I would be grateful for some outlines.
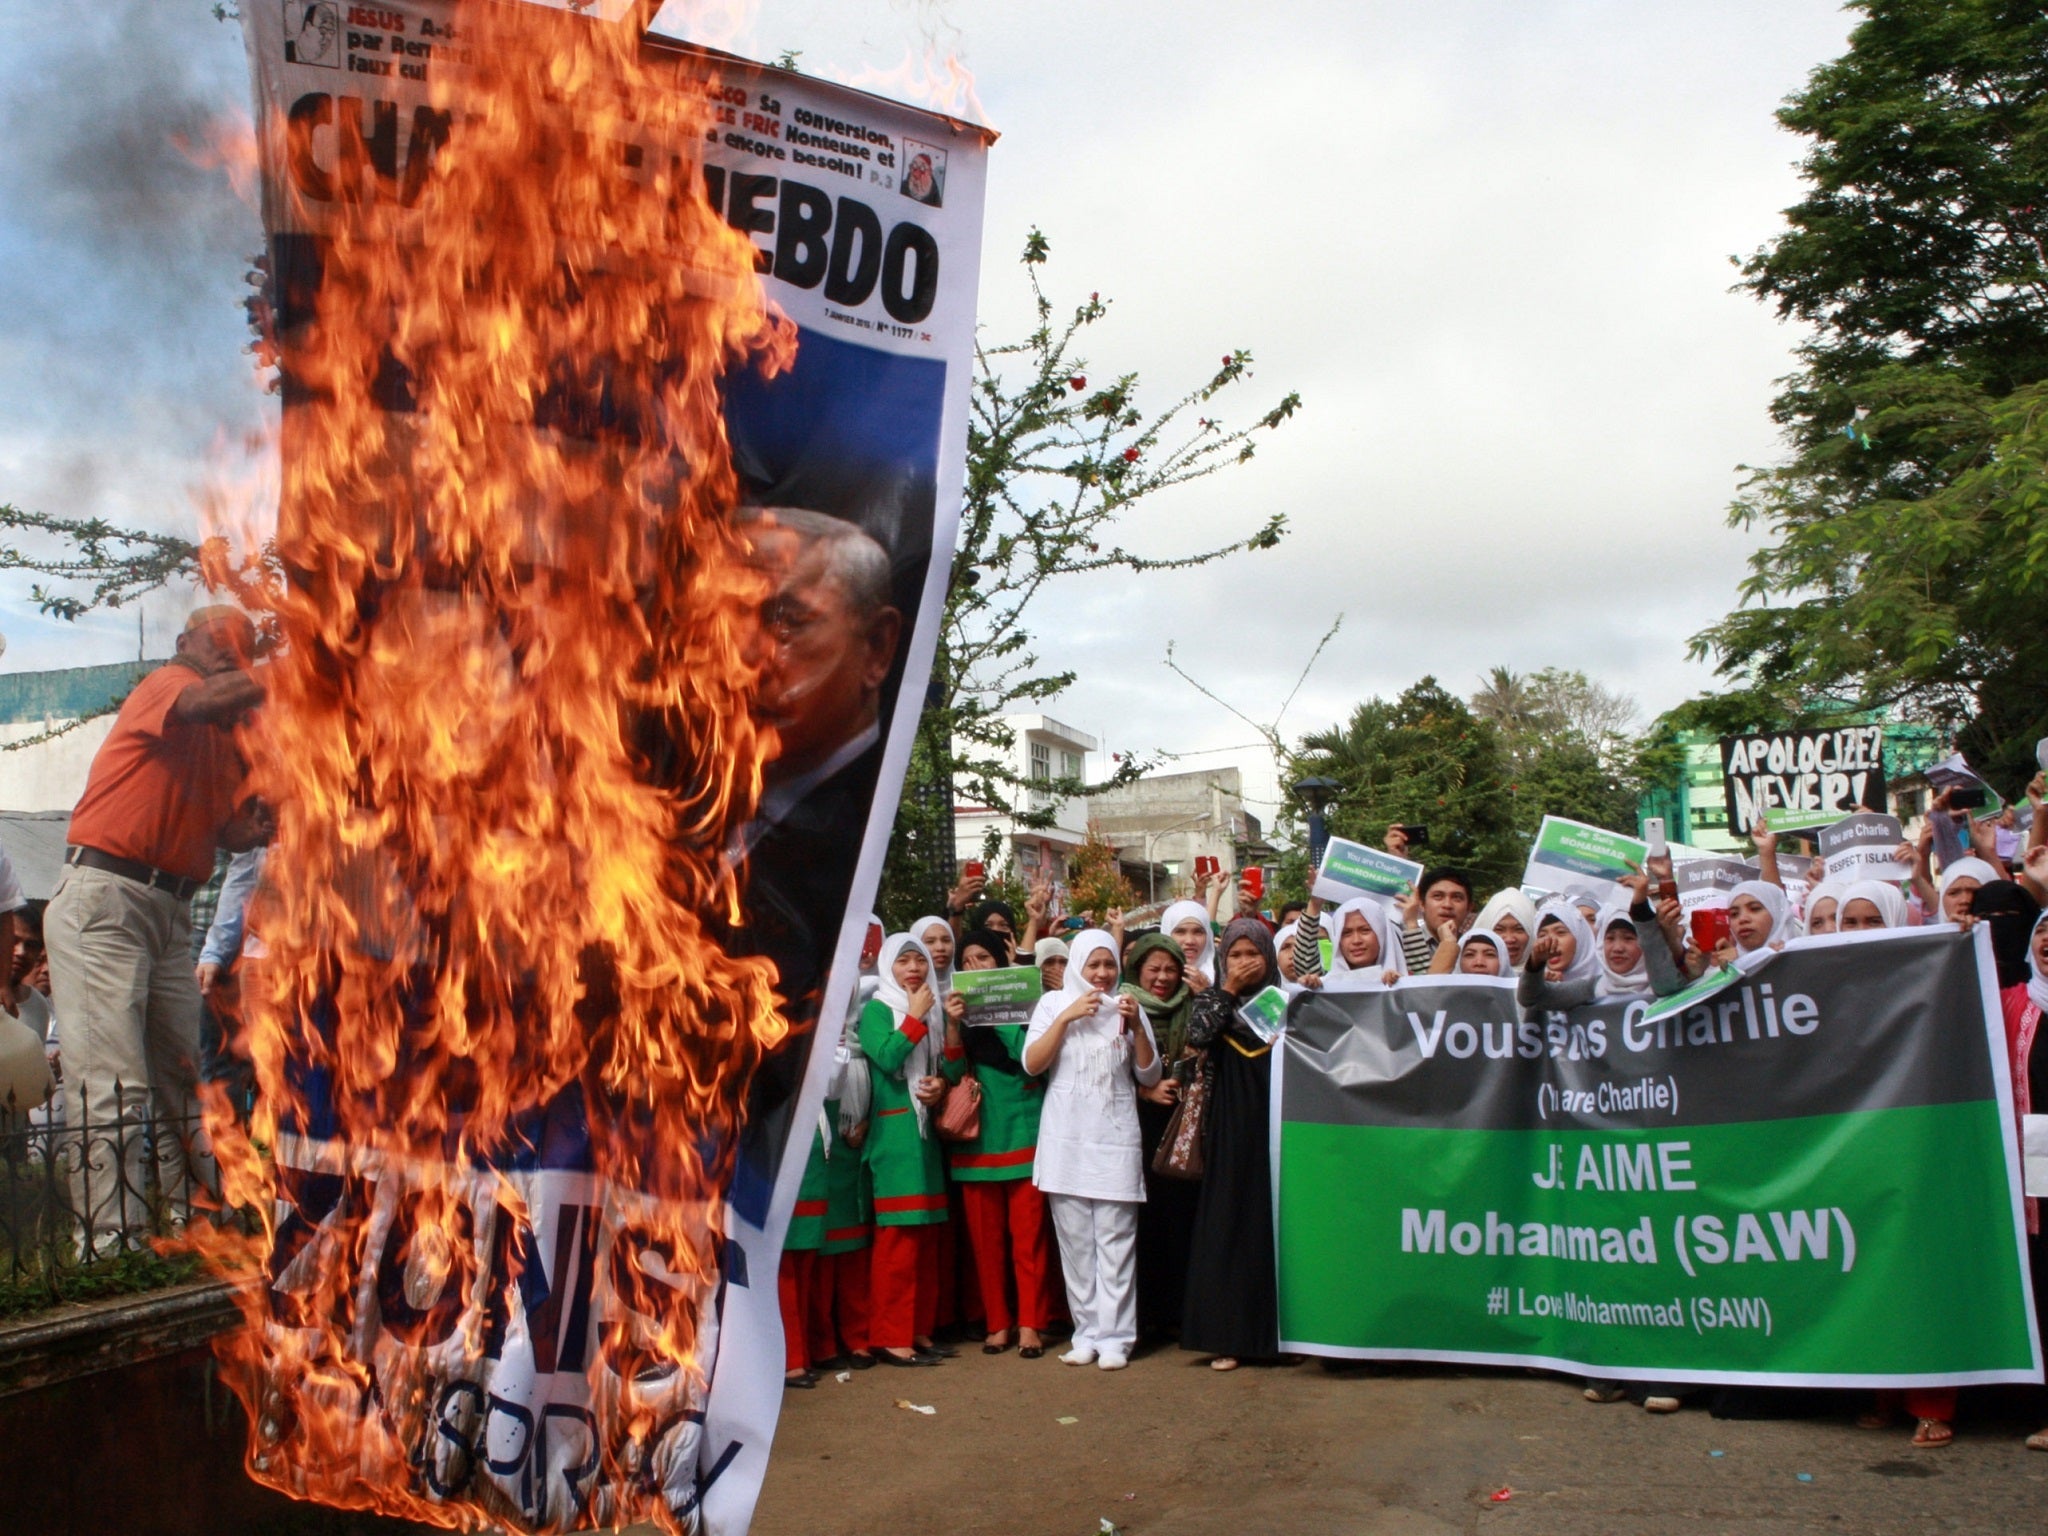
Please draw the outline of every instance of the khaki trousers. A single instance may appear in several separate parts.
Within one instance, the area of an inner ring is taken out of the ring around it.
[[[207,1181],[212,1170],[196,1120],[201,1004],[192,961],[189,905],[168,893],[109,872],[71,865],[46,910],[45,929],[63,1082],[60,1090],[67,1133],[82,1133],[69,1161],[72,1212],[81,1225],[86,1258],[143,1246],[144,1235],[179,1223],[189,1212],[194,1180]]]

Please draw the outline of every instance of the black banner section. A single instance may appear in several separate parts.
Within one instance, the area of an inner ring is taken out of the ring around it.
[[[1985,984],[1971,935],[1946,931],[1833,936],[1796,942],[1726,989],[1663,1021],[1646,1020],[1650,1005],[1641,1000],[1524,1016],[1511,986],[1464,980],[1413,982],[1379,993],[1303,992],[1290,1006],[1285,1049],[1286,1114],[1289,1122],[1500,1130],[1637,1128],[1732,1123],[1983,1100],[1995,1090],[1983,1041]]]

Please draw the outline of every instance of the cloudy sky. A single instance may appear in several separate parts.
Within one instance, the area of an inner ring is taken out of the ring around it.
[[[1345,624],[1282,723],[1291,736],[1429,673],[1465,693],[1491,665],[1579,667],[1658,711],[1706,684],[1684,640],[1731,605],[1747,546],[1722,520],[1743,465],[1779,454],[1766,403],[1798,336],[1731,286],[1730,259],[1768,240],[1797,191],[1799,143],[1775,127],[1772,108],[1844,44],[1851,19],[1830,0],[1348,0],[1248,7],[1198,1],[764,0],[735,39],[742,51],[802,50],[801,68],[846,79],[937,50],[964,59],[995,127],[981,312],[996,337],[1015,332],[1026,310],[1015,254],[1033,224],[1052,240],[1054,296],[1116,301],[1092,346],[1093,372],[1140,371],[1161,404],[1239,345],[1259,359],[1243,413],[1297,389],[1307,406],[1249,465],[1134,512],[1133,541],[1163,551],[1196,548],[1285,510],[1294,531],[1279,551],[1139,584],[1112,578],[1069,585],[1037,614],[1046,659],[1083,673],[1054,713],[1126,750],[1184,752],[1187,767],[1239,761],[1265,799],[1273,776],[1247,731],[1165,670],[1165,649],[1254,719],[1268,720],[1331,619]],[[0,407],[0,501],[189,528],[191,490],[259,408],[242,355],[241,271],[258,242],[253,217],[171,141],[248,99],[238,31],[212,21],[205,0],[53,0],[0,12]],[[6,670],[116,659],[136,651],[133,616],[57,629],[28,613],[24,585],[0,591]],[[150,654],[162,654],[184,597],[147,604]]]

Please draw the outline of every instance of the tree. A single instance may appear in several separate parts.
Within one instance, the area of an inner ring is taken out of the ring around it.
[[[1288,393],[1247,424],[1233,427],[1211,412],[1212,401],[1251,377],[1252,355],[1243,348],[1224,354],[1215,372],[1151,415],[1139,406],[1140,377],[1124,372],[1102,382],[1080,350],[1086,331],[1107,316],[1110,304],[1094,292],[1059,318],[1039,279],[1050,244],[1034,229],[1020,257],[1033,297],[1035,328],[1021,340],[978,347],[961,524],[932,679],[883,875],[878,909],[889,921],[923,912],[951,885],[954,860],[951,788],[1028,826],[1048,824],[1055,803],[1137,777],[1146,764],[1127,760],[1105,783],[1025,779],[1012,763],[1013,735],[1000,716],[1043,704],[1071,685],[1076,673],[1044,664],[1026,622],[1032,605],[1055,580],[1114,571],[1153,576],[1276,545],[1285,532],[1285,516],[1275,513],[1230,543],[1176,553],[1142,549],[1127,541],[1132,511],[1147,497],[1250,460],[1262,434],[1275,430],[1300,408],[1299,395]],[[1031,789],[1040,790],[1043,808],[1031,809]]]
[[[1074,912],[1093,915],[1090,921],[1107,924],[1110,911],[1134,908],[1141,898],[1123,874],[1115,849],[1092,823],[1087,831],[1083,845],[1073,855],[1068,881],[1068,908]]]
[[[2048,17],[2038,5],[1996,0],[1855,0],[1864,15],[1844,56],[1818,69],[1778,119],[1813,142],[1802,168],[1809,191],[1787,214],[1788,230],[1741,265],[1746,290],[1814,329],[1772,409],[1793,453],[1784,465],[1752,472],[1730,515],[1735,526],[1766,528],[1770,541],[1752,557],[1739,610],[1695,638],[1692,648],[1782,720],[1837,700],[1853,707],[1894,709],[1953,728],[1978,766],[2018,774],[2037,735],[2048,734],[2048,550],[2043,547],[2044,438],[2037,421],[2048,381]]]
[[[1332,834],[1377,847],[1390,823],[1420,824],[1429,827],[1428,860],[1461,865],[1483,882],[1505,882],[1520,875],[1526,852],[1517,834],[1510,790],[1510,765],[1496,726],[1478,717],[1428,676],[1390,702],[1375,697],[1357,706],[1344,726],[1303,736],[1288,777],[1314,775],[1334,779],[1340,787],[1327,820]]]

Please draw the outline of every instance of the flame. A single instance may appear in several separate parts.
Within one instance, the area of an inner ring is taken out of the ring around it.
[[[748,560],[717,390],[727,367],[785,365],[795,332],[766,309],[749,243],[708,208],[694,154],[708,123],[699,63],[638,53],[638,30],[532,6],[460,6],[466,72],[431,83],[430,163],[394,176],[344,136],[313,318],[280,337],[285,390],[268,699],[245,744],[279,831],[251,923],[267,952],[245,966],[242,1004],[259,1097],[245,1125],[215,1096],[207,1120],[228,1206],[256,1211],[260,1231],[194,1233],[217,1267],[241,1277],[245,1325],[221,1343],[225,1373],[251,1413],[250,1473],[292,1495],[446,1526],[560,1529],[643,1520],[685,1528],[679,1424],[704,1387],[723,1182],[751,1070],[784,1034],[770,963],[729,955],[720,933],[741,911],[726,838],[753,810],[776,738],[754,713],[765,579]],[[524,1313],[506,1298],[536,1273],[535,1217],[502,1170],[561,1135],[589,1137],[593,1195],[549,1251],[599,1254],[593,1312],[610,1318],[588,1360],[590,1465],[569,1498],[532,1498],[476,1473],[504,1453],[463,1370]],[[261,124],[271,168],[295,151],[292,124]]]

